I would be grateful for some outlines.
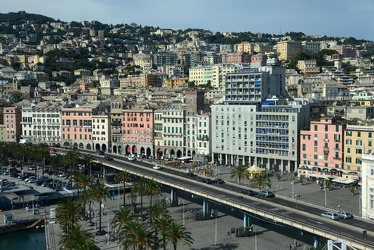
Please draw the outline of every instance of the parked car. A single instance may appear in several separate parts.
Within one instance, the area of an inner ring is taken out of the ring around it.
[[[187,175],[187,177],[195,177],[196,175],[196,174],[192,172],[188,172]]]
[[[161,170],[163,168],[159,165],[155,165],[154,164],[153,169],[157,170]]]
[[[58,176],[58,177],[62,177],[60,178],[67,176],[63,173],[59,173]]]
[[[208,178],[205,178],[201,181],[204,183],[208,184],[212,184],[214,182],[212,180]]]
[[[214,182],[216,184],[224,184],[225,183],[224,180],[223,180],[219,178],[217,179],[215,179]]]
[[[268,190],[262,190],[258,192],[259,197],[260,196],[267,197],[275,197],[275,194]]]
[[[252,190],[244,190],[240,193],[247,195],[252,196],[259,194],[258,193]]]
[[[339,215],[335,212],[325,212],[320,215],[323,217],[328,218],[333,220],[337,220],[339,219]]]
[[[136,161],[136,158],[134,157],[128,157],[128,160],[131,161]]]
[[[346,211],[342,210],[338,211],[337,212],[338,216],[343,219],[348,219],[353,218],[353,215]]]

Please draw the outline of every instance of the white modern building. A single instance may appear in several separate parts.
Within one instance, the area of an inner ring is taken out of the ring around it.
[[[362,169],[361,176],[362,180],[361,191],[362,200],[361,203],[361,209],[362,217],[368,219],[374,220],[374,155],[372,154],[363,154],[362,157]]]
[[[107,114],[103,112],[99,112],[98,114],[92,115],[92,140],[93,148],[97,150],[99,150],[103,148],[111,149],[111,120],[108,114]]]

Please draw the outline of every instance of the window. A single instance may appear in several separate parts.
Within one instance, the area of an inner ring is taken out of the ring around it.
[[[302,144],[302,150],[305,151],[306,149],[306,144]]]
[[[318,126],[316,125],[314,125],[314,131],[318,131]]]
[[[352,136],[352,131],[347,130],[346,132],[346,136]]]
[[[361,137],[361,132],[357,132],[357,137]]]

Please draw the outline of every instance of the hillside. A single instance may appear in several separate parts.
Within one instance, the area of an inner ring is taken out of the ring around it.
[[[21,24],[26,20],[32,20],[39,24],[42,23],[52,22],[56,21],[52,18],[44,16],[39,14],[35,14],[27,13],[23,11],[18,11],[20,12],[11,12],[6,14],[0,13],[0,23],[4,22],[8,22],[11,24]]]

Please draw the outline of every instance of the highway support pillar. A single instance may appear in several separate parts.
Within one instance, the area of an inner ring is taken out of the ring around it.
[[[177,192],[176,191],[174,188],[171,188],[170,198],[170,202],[171,206],[178,206]]]
[[[315,234],[314,236],[314,242],[313,247],[316,248],[317,248],[318,244],[318,238]]]
[[[244,214],[244,228],[247,229],[251,228],[252,224],[252,219],[248,214]]]
[[[209,203],[207,199],[204,198],[203,201],[203,216],[205,220],[208,217],[210,217],[211,208]]]

